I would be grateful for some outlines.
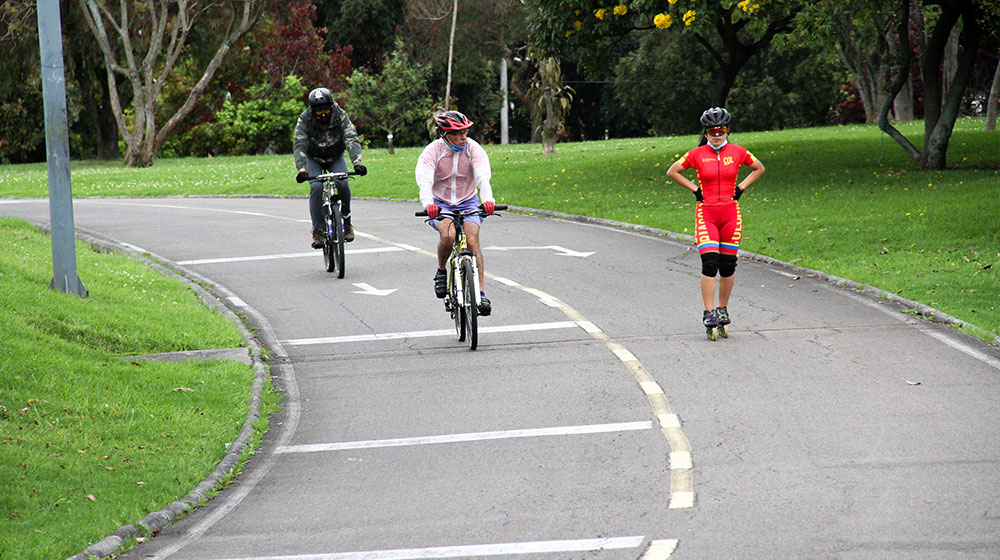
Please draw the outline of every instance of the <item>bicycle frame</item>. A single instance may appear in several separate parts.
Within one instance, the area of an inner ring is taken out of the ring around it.
[[[337,184],[338,180],[344,180],[358,173],[336,172],[320,174],[314,177],[307,177],[309,181],[317,180],[321,181],[323,186],[323,196],[322,211],[326,229],[323,233],[323,250],[325,267],[328,272],[336,272],[338,278],[343,278],[345,274],[344,249],[344,223],[341,213],[341,203]]]
[[[471,281],[475,288],[473,292],[475,301],[470,303],[477,306],[481,303],[481,296],[478,284],[478,266],[474,252],[468,249],[467,238],[464,229],[464,216],[460,214],[451,215],[441,214],[445,217],[451,217],[453,225],[456,229],[456,234],[448,264],[448,285],[449,293],[453,294],[457,305],[463,306],[470,302],[465,302],[464,282]],[[470,262],[473,273],[473,279],[466,279],[461,272],[466,261]]]

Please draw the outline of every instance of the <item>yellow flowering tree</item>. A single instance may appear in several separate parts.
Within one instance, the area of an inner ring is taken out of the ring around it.
[[[774,39],[793,30],[796,16],[806,3],[802,0],[526,0],[532,16],[529,21],[532,39],[541,49],[583,61],[584,67],[601,68],[613,63],[616,52],[611,46],[620,45],[624,37],[632,33],[651,33],[678,32],[686,34],[705,49],[716,63],[715,67],[706,70],[712,73],[714,84],[706,102],[716,105],[724,105],[736,78],[749,60],[771,44]]]

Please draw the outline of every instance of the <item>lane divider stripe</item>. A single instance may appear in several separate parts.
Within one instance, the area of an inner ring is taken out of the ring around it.
[[[316,257],[320,254],[315,250],[310,252],[264,255],[237,257],[229,257],[196,259],[176,262],[180,265],[195,265],[240,262],[260,261],[293,258]],[[345,250],[345,254],[380,253],[402,251],[404,248],[392,246],[394,247],[382,247],[363,249],[353,249]]]
[[[349,335],[334,337],[324,337],[283,340],[282,343],[291,346],[377,341],[403,339],[448,336],[455,336],[455,329],[402,332],[394,333],[383,333],[364,335]],[[479,333],[523,332],[530,331],[575,328],[581,326],[575,321],[555,322],[485,327],[479,327]]]
[[[590,425],[497,431],[403,438],[318,444],[291,445],[276,448],[275,453],[307,453],[408,446],[521,438],[578,435],[648,430],[652,428],[652,421],[637,421],[633,422]]]
[[[236,559],[218,559],[221,560],[405,560],[459,558],[550,553],[583,552],[598,552],[604,550],[638,548],[645,541],[645,536],[629,536],[571,540],[562,540],[510,543],[456,546],[413,549],[402,549],[392,550],[270,556]]]

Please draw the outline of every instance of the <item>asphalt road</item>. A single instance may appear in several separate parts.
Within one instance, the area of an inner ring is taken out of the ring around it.
[[[952,329],[915,319],[892,304],[777,266],[742,260],[737,271],[730,339],[709,342],[700,326],[699,261],[691,245],[622,229],[513,214],[488,219],[482,231],[493,316],[481,319],[480,348],[474,353],[456,339],[450,319],[432,291],[436,234],[414,214],[415,203],[355,200],[354,219],[359,238],[348,246],[346,279],[323,271],[321,253],[310,249],[305,199],[172,198],[168,199],[83,199],[75,202],[76,227],[155,254],[218,285],[230,305],[256,317],[273,341],[273,376],[286,395],[285,410],[274,418],[266,444],[239,479],[220,496],[119,559],[307,560],[487,557],[637,559],[775,558],[1000,559],[1000,355],[994,348]],[[0,201],[0,214],[47,222],[47,200]]]

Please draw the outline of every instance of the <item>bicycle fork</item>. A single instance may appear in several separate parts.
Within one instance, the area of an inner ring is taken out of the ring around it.
[[[465,251],[459,256],[453,259],[450,269],[450,282],[453,287],[457,306],[461,307],[467,304],[475,305],[478,307],[481,301],[481,296],[478,290],[473,289],[473,302],[465,302],[465,282],[470,282],[475,288],[478,272],[478,268],[474,254],[469,251]],[[461,272],[466,262],[471,263],[471,270],[472,278],[466,278]]]

